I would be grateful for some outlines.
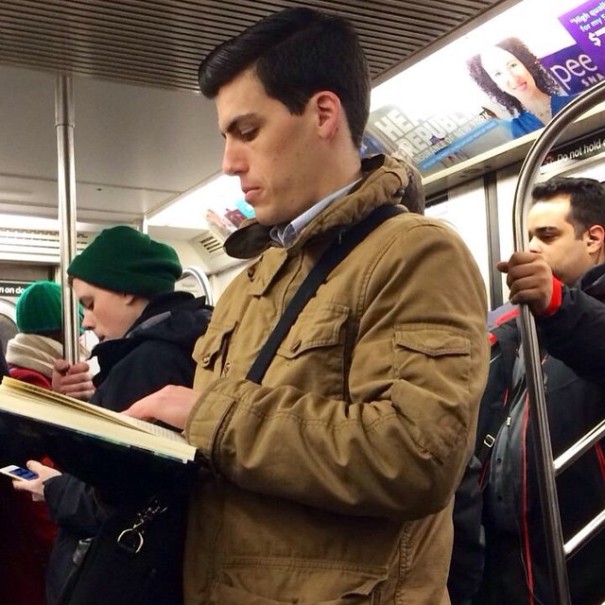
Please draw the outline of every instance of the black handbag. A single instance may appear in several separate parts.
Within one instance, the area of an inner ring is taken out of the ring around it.
[[[65,585],[57,605],[181,605],[183,601],[182,588],[182,565],[188,498],[193,477],[191,473],[171,482],[171,489],[149,498],[145,503],[122,505],[107,519],[96,536],[87,540],[81,540],[74,554],[72,571]]]

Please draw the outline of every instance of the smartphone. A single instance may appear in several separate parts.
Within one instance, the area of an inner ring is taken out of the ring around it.
[[[26,468],[21,467],[14,465],[9,465],[4,467],[0,468],[0,473],[15,479],[26,481],[33,480],[38,478],[38,474]]]

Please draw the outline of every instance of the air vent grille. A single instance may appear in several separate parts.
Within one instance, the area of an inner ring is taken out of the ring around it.
[[[215,274],[235,265],[242,264],[242,260],[231,257],[226,254],[223,246],[225,242],[219,235],[208,229],[205,229],[198,234],[193,238],[189,240],[189,243],[197,253],[202,260],[203,268],[207,274]]]
[[[198,248],[202,248],[207,255],[213,258],[223,254],[223,242],[212,233],[209,231],[204,231],[201,235],[195,238],[194,240]]]
[[[58,231],[46,230],[33,230],[0,228],[0,256],[6,258],[19,259],[22,255],[23,259],[27,259],[32,256],[40,256],[49,257],[49,260],[58,261],[60,254],[60,243]],[[85,233],[77,233],[76,240],[76,248],[78,252],[84,249],[92,239],[93,235]]]

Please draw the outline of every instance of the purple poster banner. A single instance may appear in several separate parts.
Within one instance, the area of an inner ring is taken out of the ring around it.
[[[601,72],[605,74],[605,0],[591,0],[559,17],[560,22],[594,63],[600,67]]]
[[[574,45],[558,51],[541,59],[541,63],[547,68],[560,84],[568,95],[572,95],[582,92],[605,78],[605,70],[599,67],[592,57],[587,53],[578,45]],[[602,52],[605,53],[605,47]]]

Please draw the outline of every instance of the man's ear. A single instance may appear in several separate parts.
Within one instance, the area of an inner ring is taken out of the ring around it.
[[[334,93],[330,91],[321,91],[312,96],[312,100],[316,112],[319,135],[323,138],[330,139],[335,135],[339,128],[342,119],[344,115],[342,106],[339,97]]]
[[[587,244],[589,253],[605,254],[605,230],[603,226],[599,225],[593,225],[587,229]]]

